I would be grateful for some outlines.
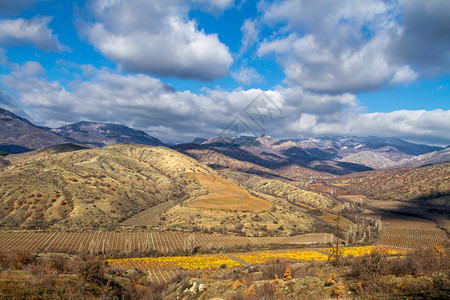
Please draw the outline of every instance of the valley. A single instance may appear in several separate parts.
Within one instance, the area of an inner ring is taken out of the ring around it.
[[[411,258],[421,261],[423,252],[432,258],[449,249],[450,165],[447,159],[448,148],[441,149],[394,140],[371,138],[327,138],[277,141],[267,136],[230,139],[218,137],[195,144],[183,144],[168,148],[146,136],[116,125],[104,125],[82,122],[75,125],[50,131],[72,142],[0,157],[0,266],[30,254],[39,264],[49,260],[63,260],[65,264],[78,264],[85,260],[98,260],[108,271],[101,276],[120,286],[132,279],[145,282],[145,286],[188,286],[189,292],[166,290],[170,298],[184,293],[186,299],[194,299],[200,282],[210,290],[225,289],[228,300],[253,288],[260,293],[268,281],[280,296],[278,286],[298,292],[299,288],[290,286],[285,273],[292,268],[293,283],[306,284],[303,280],[320,280],[310,289],[317,297],[335,295],[340,286],[333,276],[338,276],[352,295],[360,293],[352,289],[353,279],[344,279],[359,261],[380,256],[387,268],[395,269],[394,262],[401,264]],[[155,146],[139,144],[140,139],[155,142]],[[101,136],[109,138],[104,144],[95,143]],[[329,289],[318,288],[330,280]],[[215,293],[201,292],[204,298]],[[127,132],[129,138],[121,136],[118,132]],[[134,143],[115,143],[122,140]]]

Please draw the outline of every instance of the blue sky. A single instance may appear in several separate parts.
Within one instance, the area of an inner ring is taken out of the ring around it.
[[[250,0],[174,0],[168,1],[116,0],[63,1],[41,0],[1,0],[0,5],[0,106],[41,125],[55,127],[83,120],[120,123],[140,129],[167,142],[189,141],[196,137],[210,137],[222,134],[237,117],[243,124],[240,134],[269,134],[276,138],[304,138],[328,135],[371,135],[402,138],[410,141],[439,145],[450,145],[450,2],[446,0],[415,1],[285,0],[276,1]],[[263,125],[256,123],[246,109],[252,105],[262,111]],[[269,100],[263,103],[255,101],[262,92]]]

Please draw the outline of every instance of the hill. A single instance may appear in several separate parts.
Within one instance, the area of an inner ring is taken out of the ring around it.
[[[383,200],[388,200],[411,201],[418,199],[431,198],[450,194],[450,163],[443,163],[434,165],[417,168],[403,168],[379,170],[348,175],[338,178],[330,179],[331,182],[338,182],[353,193],[367,195],[371,197]]]
[[[342,158],[352,154],[364,151],[368,151],[382,154],[394,161],[398,161],[408,156],[415,156],[430,152],[441,150],[441,147],[430,146],[408,142],[397,138],[385,138],[373,136],[369,136],[365,137],[320,137],[301,140],[291,140],[296,142],[298,146],[303,147],[306,151],[314,153],[319,156],[321,155],[328,155],[327,158]]]
[[[179,230],[226,230],[253,235],[260,235],[263,229],[274,234],[279,226],[284,226],[280,234],[286,234],[299,229],[308,230],[312,223],[311,218],[289,209],[290,205],[284,201],[242,186],[216,173],[213,169],[190,157],[165,147],[155,147],[133,144],[119,144],[102,148],[86,149],[75,145],[67,144],[2,158],[3,170],[0,174],[0,226],[4,228],[24,228],[28,229],[49,228],[57,229],[106,228],[112,229],[121,226],[153,226],[158,230],[174,229]]]
[[[147,208],[170,199],[177,201],[190,197],[192,192],[200,189],[196,182],[186,182],[183,174],[188,171],[192,172],[209,173],[214,171],[189,157],[167,148],[142,146],[142,145],[121,144],[103,148],[61,152],[60,149],[50,148],[19,155],[11,155],[4,158],[11,163],[0,173],[0,224],[7,227],[36,228],[54,227],[59,228],[107,226],[118,223]]]

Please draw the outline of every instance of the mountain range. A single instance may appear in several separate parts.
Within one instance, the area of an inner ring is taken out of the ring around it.
[[[128,142],[154,146],[160,146],[165,145],[158,139],[153,137],[142,131],[133,129],[120,124],[91,122],[84,121],[68,125],[53,129],[45,127],[36,126],[29,121],[16,115],[9,111],[0,108],[0,150],[11,154],[22,153],[29,151],[66,143],[72,143],[91,148],[101,147],[109,145]]]
[[[373,136],[363,137],[325,137],[305,139],[293,139],[275,140],[266,134],[260,137],[242,136],[233,138],[221,137],[215,137],[206,141],[197,138],[192,144],[175,146],[174,149],[194,157],[206,163],[212,163],[212,151],[216,153],[216,164],[223,164],[224,159],[218,156],[218,153],[242,162],[252,163],[269,170],[282,177],[289,168],[291,174],[293,168],[305,168],[319,172],[341,175],[376,169],[399,167],[414,167],[450,161],[450,151],[448,147],[444,149],[439,147],[412,143],[394,138],[382,138]]]
[[[395,138],[384,138],[372,136],[362,137],[321,137],[305,139],[290,139],[276,140],[267,135],[261,137],[241,136],[233,138],[223,137],[214,137],[210,139],[197,138],[191,143],[172,146],[172,148],[208,164],[225,167],[230,164],[259,172],[270,173],[275,176],[283,176],[287,173],[294,175],[301,172],[293,172],[299,170],[329,174],[342,175],[375,169],[399,167],[414,167],[450,161],[450,151],[448,147],[444,149],[440,147],[412,143]],[[35,125],[29,121],[6,110],[0,108],[0,150],[11,154],[20,153],[66,143],[70,143],[89,148],[94,148],[123,143],[133,143],[154,146],[167,146],[160,140],[142,131],[133,129],[122,124],[104,123],[83,121],[53,129]]]

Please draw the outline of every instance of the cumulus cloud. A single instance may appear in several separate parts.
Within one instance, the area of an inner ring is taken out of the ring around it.
[[[286,75],[287,82],[315,92],[328,93],[357,92],[377,89],[386,85],[395,85],[412,82],[423,76],[449,73],[450,66],[450,3],[444,0],[422,1],[381,1],[377,0],[353,1],[331,1],[284,0],[275,2],[264,2],[260,6],[262,22],[270,26],[283,25],[277,34],[263,41],[258,48],[258,56],[275,55]]]
[[[95,21],[81,23],[80,28],[90,42],[104,55],[121,66],[126,71],[187,79],[196,79],[208,81],[223,77],[228,74],[228,70],[233,61],[231,54],[227,46],[220,42],[217,34],[207,34],[197,28],[196,22],[187,18],[190,3],[181,1],[137,1],[125,0],[121,1],[95,1],[87,8]],[[218,8],[226,8],[231,1],[215,1],[208,4]],[[195,5],[206,5],[204,1],[197,0]]]
[[[401,0],[400,3],[403,11],[402,18],[402,31],[400,37],[392,44],[393,53],[398,60],[409,64],[426,75],[436,76],[442,74],[448,74],[450,69],[450,2],[446,0],[434,0],[426,1],[410,0],[412,1]]]
[[[21,18],[17,19],[8,19],[0,20],[0,44],[4,46],[25,46],[29,44],[33,44],[36,47],[46,51],[55,51],[59,52],[67,50],[69,49],[60,43],[57,37],[48,26],[51,19],[51,17],[41,17],[43,16],[30,19],[25,19]]]
[[[64,123],[85,120],[122,123],[144,131],[165,141],[188,141],[198,136],[210,137],[222,134],[237,117],[241,123],[242,134],[257,134],[267,133],[277,138],[303,138],[326,135],[369,135],[405,138],[412,141],[444,145],[450,144],[450,110],[416,111],[404,110],[387,113],[364,113],[359,105],[356,96],[352,94],[333,95],[312,93],[299,87],[281,87],[266,91],[255,89],[226,91],[218,89],[208,89],[201,93],[183,92],[177,91],[155,78],[143,74],[123,75],[105,70],[92,69],[92,80],[72,82],[70,91],[56,81],[48,81],[40,64],[36,62],[28,62],[19,66],[10,74],[1,76],[2,83],[10,90],[14,92],[21,105],[33,109],[35,120],[48,120],[47,126],[55,126]],[[253,107],[262,114],[258,117],[264,118],[263,127],[246,113]],[[1,95],[0,101],[13,107],[10,96]],[[262,94],[266,98],[258,102]]]
[[[231,75],[235,81],[239,82],[241,84],[245,85],[249,85],[256,82],[260,82],[262,79],[262,77],[255,69],[251,67],[241,67],[238,71],[234,72],[231,72]]]

